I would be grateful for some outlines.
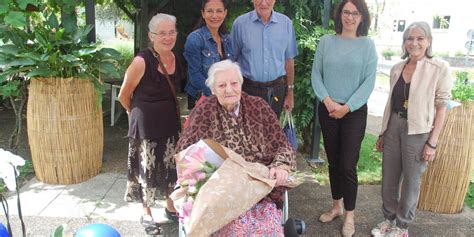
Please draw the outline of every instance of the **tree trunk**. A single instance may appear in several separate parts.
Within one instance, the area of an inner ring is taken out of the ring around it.
[[[17,154],[22,130],[22,122],[23,113],[27,99],[28,90],[27,89],[27,83],[25,80],[21,79],[20,95],[15,99],[11,96],[9,98],[13,108],[15,115],[16,120],[14,129],[9,138],[9,145],[8,149],[14,154]]]
[[[329,22],[331,17],[331,0],[324,0],[324,15],[322,23],[323,23],[323,27],[324,29],[328,29],[329,26]]]
[[[140,0],[140,4],[141,8],[138,15],[138,35],[137,33],[138,39],[138,50],[142,50],[148,47],[149,46],[148,31],[148,25],[150,18],[151,20],[150,13],[150,9],[148,6],[147,0]]]
[[[87,36],[88,42],[96,42],[96,36],[95,17],[95,0],[85,0],[86,18],[86,24],[88,25],[92,25],[94,26]]]

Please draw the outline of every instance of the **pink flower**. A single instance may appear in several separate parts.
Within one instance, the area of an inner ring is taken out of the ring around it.
[[[191,178],[186,181],[188,181],[188,185],[191,186],[195,186],[197,182],[197,180],[193,178]]]
[[[195,187],[197,186],[194,186],[190,185],[188,189],[188,192],[187,193],[193,196],[195,196],[198,192],[199,190]]]
[[[206,161],[204,154],[205,149],[201,147],[202,148],[198,148],[192,149],[185,154],[184,161],[186,163],[190,162],[191,163],[196,163],[204,164]]]
[[[196,172],[204,168],[204,163],[200,162],[198,161],[200,160],[195,159],[191,156],[185,156],[184,159],[184,165],[185,171],[194,172]]]
[[[196,179],[199,181],[205,180],[206,178],[206,173],[202,172],[197,172],[195,175]]]

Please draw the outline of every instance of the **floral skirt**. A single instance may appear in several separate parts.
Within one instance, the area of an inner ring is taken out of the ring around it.
[[[275,203],[267,200],[262,200],[237,218],[216,232],[212,234],[212,237],[221,237],[254,236],[277,237],[284,236],[282,224],[282,211],[278,209]]]
[[[131,202],[138,202],[143,203],[144,208],[154,206],[157,187],[163,197],[168,197],[177,180],[176,168],[173,156],[175,153],[175,147],[177,140],[177,136],[167,138],[150,140],[151,139],[136,139],[130,138],[129,143],[127,182],[127,186],[124,201]]]

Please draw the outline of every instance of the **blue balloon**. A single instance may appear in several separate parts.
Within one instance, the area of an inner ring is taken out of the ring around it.
[[[78,230],[75,234],[76,237],[119,237],[121,236],[119,232],[111,226],[104,224],[96,223],[98,224],[90,224],[83,227]]]
[[[0,237],[10,237],[10,236],[8,232],[6,227],[1,223],[0,224]]]

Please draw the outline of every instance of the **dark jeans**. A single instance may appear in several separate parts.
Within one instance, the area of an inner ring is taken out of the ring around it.
[[[244,84],[243,82],[242,90],[250,95],[259,97],[265,100],[276,114],[278,119],[279,118],[283,108],[285,98],[287,91],[287,87],[286,78],[283,76],[269,82],[258,82],[247,79],[244,79]]]
[[[189,94],[187,94],[187,106],[189,111],[190,111],[194,108],[197,101],[199,97],[198,95],[198,98],[196,98]]]
[[[335,119],[330,116],[324,104],[320,102],[318,110],[321,129],[323,135],[324,145],[328,160],[329,166],[329,174],[332,197],[335,201],[343,198],[344,206],[345,210],[350,211],[354,210],[356,201],[358,184],[357,171],[357,165],[361,144],[365,134],[367,114],[367,104],[356,110],[347,114],[341,119]]]

